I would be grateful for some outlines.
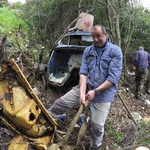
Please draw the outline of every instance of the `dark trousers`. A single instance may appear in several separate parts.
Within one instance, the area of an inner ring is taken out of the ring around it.
[[[136,76],[135,81],[136,79],[136,94],[141,94],[142,93],[143,94],[145,90],[145,86],[147,82],[148,78],[148,73],[149,73],[148,69],[140,69],[136,71]]]

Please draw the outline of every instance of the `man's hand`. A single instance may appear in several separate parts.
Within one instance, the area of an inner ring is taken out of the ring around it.
[[[87,95],[83,95],[81,96],[80,97],[80,103],[84,105],[84,106],[88,106],[90,102],[88,99]]]
[[[94,90],[90,90],[86,95],[88,101],[92,101],[94,99],[95,95],[95,91]]]
[[[136,66],[132,66],[131,70],[134,71],[136,70]]]

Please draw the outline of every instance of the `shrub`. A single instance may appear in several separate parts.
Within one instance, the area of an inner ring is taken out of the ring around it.
[[[9,9],[9,7],[3,7],[1,8],[0,9],[0,19],[1,17],[0,22],[0,34],[6,34],[6,35],[13,31],[14,30],[18,29],[21,24],[21,29],[23,30],[27,30],[28,28],[27,24],[21,19],[19,17],[15,11],[21,11],[19,10]]]

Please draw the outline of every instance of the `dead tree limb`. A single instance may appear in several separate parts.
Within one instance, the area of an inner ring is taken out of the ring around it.
[[[128,113],[132,120],[134,122],[138,129],[140,129],[138,125],[132,116],[127,106],[122,98],[119,93],[117,95],[120,99]]]

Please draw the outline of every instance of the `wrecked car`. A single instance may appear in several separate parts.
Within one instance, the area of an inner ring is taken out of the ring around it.
[[[52,51],[49,59],[47,68],[48,78],[47,76],[49,84],[56,86],[63,86],[72,74],[79,71],[81,65],[82,55],[84,50],[87,46],[91,45],[93,41],[92,36],[90,30],[93,24],[93,16],[89,14],[81,13],[76,25],[76,26],[68,31],[63,38],[60,39],[55,46]],[[77,75],[79,74],[77,73],[76,73]]]
[[[49,75],[48,80],[49,78],[49,83],[53,85],[63,86],[70,76],[73,71],[75,70],[79,70],[79,69],[81,65],[82,55],[84,50],[87,46],[91,45],[92,41],[91,33],[88,31],[71,31],[73,32],[68,32],[65,36],[58,44],[53,50],[50,58],[48,64],[48,71]]]

